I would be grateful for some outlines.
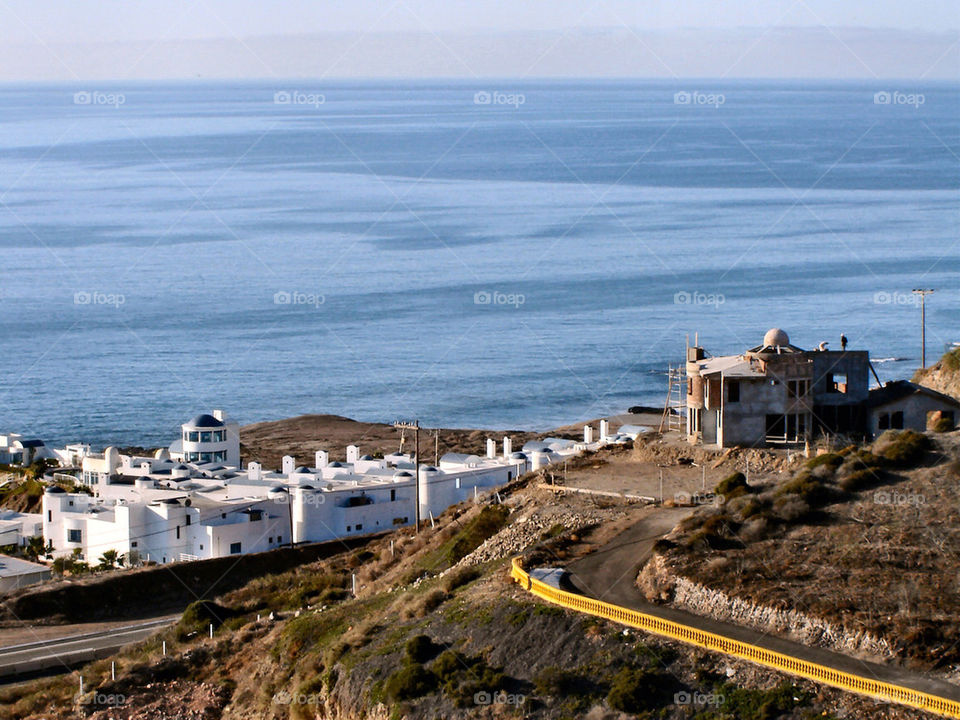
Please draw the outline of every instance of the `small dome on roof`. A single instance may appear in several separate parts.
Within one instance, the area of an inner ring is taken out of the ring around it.
[[[211,415],[204,413],[196,416],[183,425],[192,428],[219,428],[224,427],[224,423]]]
[[[412,473],[403,470],[397,472],[392,476],[395,478],[411,478],[413,477]]]
[[[305,483],[301,483],[298,487],[302,490],[315,490],[314,486]]]
[[[763,346],[770,347],[788,347],[790,343],[788,334],[784,330],[777,328],[772,328],[766,332],[763,339]]]
[[[527,457],[524,453],[520,452],[513,452],[510,456],[511,459],[516,459],[518,460],[523,459],[527,459]]]
[[[295,469],[296,474],[297,473],[311,473],[311,469],[305,466],[300,466]]]
[[[345,467],[344,466],[344,464],[338,461],[334,461],[334,462],[329,463],[328,467],[339,468]]]
[[[286,493],[289,491],[283,486],[279,485],[275,485],[269,489],[268,493]]]
[[[62,488],[58,486],[50,486],[45,489],[45,493],[50,494],[65,494],[66,491]]]
[[[366,454],[359,458],[362,461],[373,461],[374,459],[373,455]]]
[[[436,472],[437,468],[433,466],[429,465],[427,465],[423,467],[422,466],[421,470],[427,472]]]
[[[168,505],[179,505],[180,503],[181,502],[177,499],[173,498],[170,498],[163,500],[162,503]]]

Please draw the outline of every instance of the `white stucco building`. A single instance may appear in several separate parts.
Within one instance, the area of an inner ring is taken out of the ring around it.
[[[411,454],[394,453],[381,458],[362,454],[358,445],[346,447],[346,462],[330,461],[328,451],[317,450],[311,466],[297,466],[292,456],[283,457],[280,471],[265,470],[257,461],[240,467],[238,426],[217,410],[211,415],[202,414],[183,424],[180,437],[168,448],[147,456],[128,456],[111,447],[100,453],[82,452],[80,481],[88,492],[69,493],[58,487],[49,487],[43,495],[42,531],[55,556],[66,556],[78,551],[86,561],[95,564],[106,550],[113,550],[131,561],[173,562],[264,551],[284,546],[376,533],[414,524],[418,509],[422,521],[428,521],[456,503],[481,498],[529,471],[538,469],[606,443],[621,441],[622,436],[609,433],[604,420],[600,440],[594,443],[592,428],[585,428],[583,442],[554,437],[525,445],[523,452],[514,452],[510,437],[503,437],[502,450],[494,439],[488,439],[485,456],[446,453],[436,465],[418,464]]]

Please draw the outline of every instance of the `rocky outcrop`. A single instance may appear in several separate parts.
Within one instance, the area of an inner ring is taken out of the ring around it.
[[[675,574],[661,556],[657,555],[642,569],[636,584],[649,600],[669,603],[678,608],[703,616],[782,636],[810,646],[822,647],[846,654],[882,659],[893,659],[896,655],[895,650],[885,639],[860,631],[851,631],[819,618],[812,617],[794,609],[779,609],[731,596],[720,590],[710,588]]]
[[[912,381],[951,396],[960,400],[960,348],[947,353],[936,363],[928,368],[916,371]]]
[[[599,514],[586,512],[568,512],[560,511],[547,514],[536,513],[521,515],[503,530],[489,538],[451,569],[467,566],[518,555],[524,550],[543,539],[545,532],[560,524],[566,531],[576,531],[586,526],[600,522],[602,518]]]

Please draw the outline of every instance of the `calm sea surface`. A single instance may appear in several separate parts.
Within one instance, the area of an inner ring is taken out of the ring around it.
[[[688,333],[716,353],[736,352],[758,343],[767,327],[782,326],[801,347],[849,336],[852,347],[870,349],[882,378],[909,376],[920,360],[920,313],[909,290],[919,286],[937,288],[927,307],[929,357],[960,338],[960,92],[956,85],[657,82],[297,83],[280,84],[184,84],[77,87],[9,86],[0,89],[0,333],[0,429],[38,435],[52,442],[163,444],[194,413],[221,406],[244,423],[319,411],[381,421],[418,416],[426,425],[543,428],[664,401],[666,364],[680,361]]]

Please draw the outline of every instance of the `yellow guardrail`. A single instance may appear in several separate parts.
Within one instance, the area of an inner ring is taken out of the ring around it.
[[[960,702],[881,681],[860,676],[799,659],[774,651],[644,613],[552,587],[530,576],[524,569],[520,558],[513,558],[511,576],[529,592],[552,603],[706,649],[719,652],[814,681],[877,699],[909,706],[944,716],[960,719]]]

